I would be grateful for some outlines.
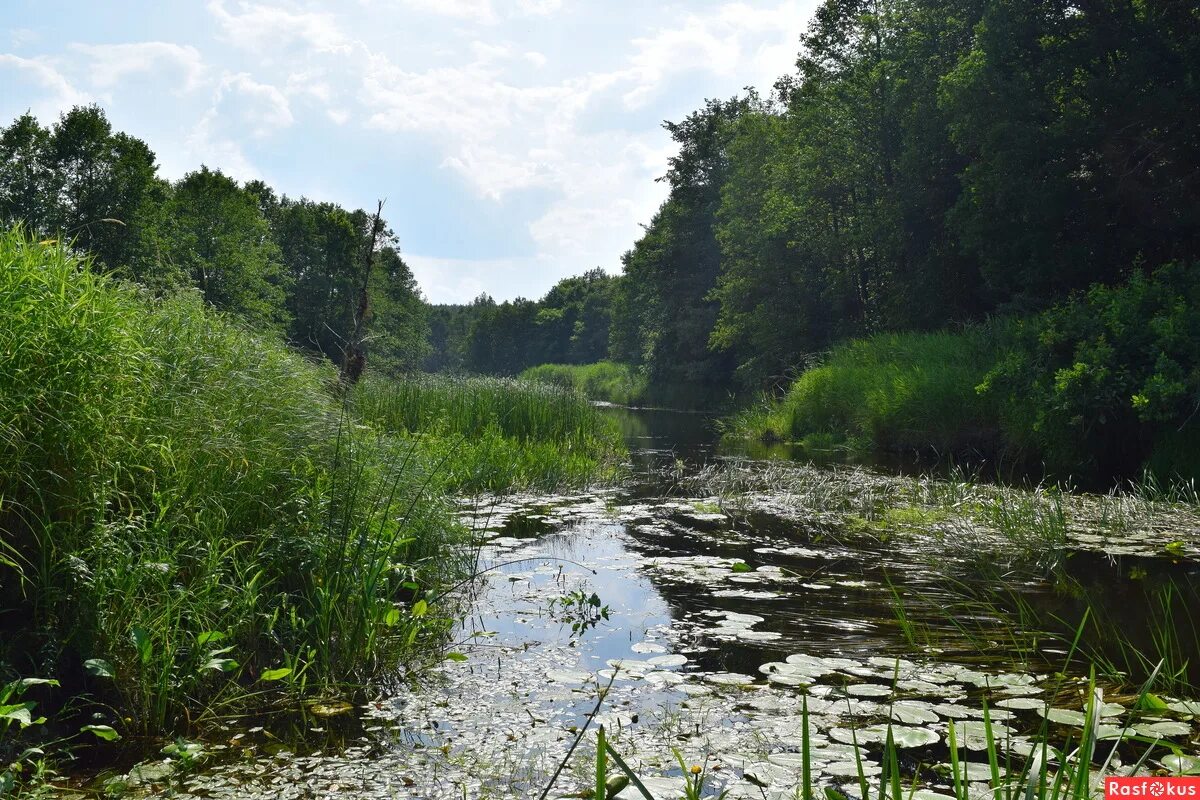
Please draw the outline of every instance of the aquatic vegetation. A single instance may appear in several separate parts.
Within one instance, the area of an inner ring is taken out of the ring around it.
[[[616,427],[579,395],[567,389],[532,382],[495,378],[458,378],[435,376],[414,376],[399,380],[367,379],[356,386],[349,401],[356,417],[388,434],[406,437],[438,463],[439,484],[452,491],[497,491],[526,488],[548,490],[580,485],[615,476],[624,453]]]
[[[833,349],[818,365],[803,371],[780,401],[766,399],[755,408],[733,416],[726,424],[727,436],[796,442],[815,435],[826,448],[836,441],[869,448],[933,450],[943,453],[995,450],[1000,434],[999,404],[992,398],[980,396],[975,390],[997,357],[1006,326],[999,322],[958,333],[891,333],[850,341]]]
[[[603,361],[591,364],[544,364],[526,369],[518,376],[523,380],[552,384],[576,390],[587,398],[627,406],[645,404],[648,396],[648,379],[633,366],[607,361]]]

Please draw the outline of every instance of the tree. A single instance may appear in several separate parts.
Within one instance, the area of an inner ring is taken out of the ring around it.
[[[176,269],[214,305],[260,325],[278,327],[289,319],[285,302],[288,281],[282,267],[279,248],[271,237],[269,225],[259,208],[254,195],[220,172],[201,167],[200,171],[190,173],[176,184],[164,205],[156,231],[154,251],[163,263],[158,269]]]

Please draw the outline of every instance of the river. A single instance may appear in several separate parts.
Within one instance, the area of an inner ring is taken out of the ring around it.
[[[998,489],[911,468],[796,463],[773,453],[721,450],[707,418],[695,414],[609,409],[620,421],[632,452],[629,478],[617,487],[571,495],[491,498],[463,504],[463,517],[480,536],[480,578],[465,598],[451,659],[343,718],[301,717],[285,726],[232,727],[181,772],[178,760],[142,764],[121,781],[129,792],[178,797],[363,797],[478,798],[539,797],[584,724],[604,725],[610,740],[658,798],[681,797],[680,759],[702,767],[715,797],[794,798],[799,784],[804,706],[810,721],[811,766],[821,783],[859,794],[854,742],[864,745],[863,773],[870,782],[882,771],[879,743],[889,722],[919,796],[952,795],[946,774],[948,722],[955,720],[972,793],[988,795],[981,723],[985,701],[1005,752],[1026,756],[1045,718],[1050,736],[1069,737],[1082,724],[1089,663],[1103,661],[1101,734],[1114,741],[1131,731],[1159,743],[1145,767],[1158,767],[1162,757],[1200,755],[1200,705],[1185,687],[1197,681],[1195,619],[1188,611],[1199,589],[1196,519],[1189,510]],[[1154,712],[1132,713],[1137,656],[1171,648],[1184,670],[1159,692]],[[982,521],[1027,513],[1031,528],[1053,529],[1059,514],[1071,514],[1062,540],[1010,542]],[[586,784],[595,741],[589,730],[548,796],[577,795]],[[1123,744],[1113,764],[1118,770],[1140,753]],[[1082,646],[1071,649],[1073,625],[1084,619]]]

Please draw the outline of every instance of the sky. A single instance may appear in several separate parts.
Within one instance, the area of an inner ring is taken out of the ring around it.
[[[244,180],[260,177],[282,194],[371,209],[380,197],[405,259],[431,303],[467,302],[485,291],[498,300],[540,296],[560,279],[598,266],[613,273],[665,197],[661,177],[675,148],[660,123],[683,118],[710,97],[729,98],[750,85],[767,92],[779,76],[792,72],[799,40],[817,0],[657,3],[620,0],[268,0],[62,2],[57,0],[0,0],[6,25],[0,27],[0,126],[29,109],[46,125],[75,104],[98,103],[117,129],[141,138],[157,153],[161,177],[176,179],[203,164]]]

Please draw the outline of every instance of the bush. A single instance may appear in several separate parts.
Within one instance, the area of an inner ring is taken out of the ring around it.
[[[985,378],[980,390],[1004,403],[1004,433],[1011,442],[1039,452],[1057,469],[1085,475],[1133,475],[1147,462],[1164,477],[1193,477],[1199,474],[1195,447],[1186,446],[1198,440],[1200,400],[1200,275],[1194,266],[1168,265],[1148,276],[1138,272],[1127,284],[1117,287],[1095,286],[1083,295],[1015,326],[1015,343]]]

